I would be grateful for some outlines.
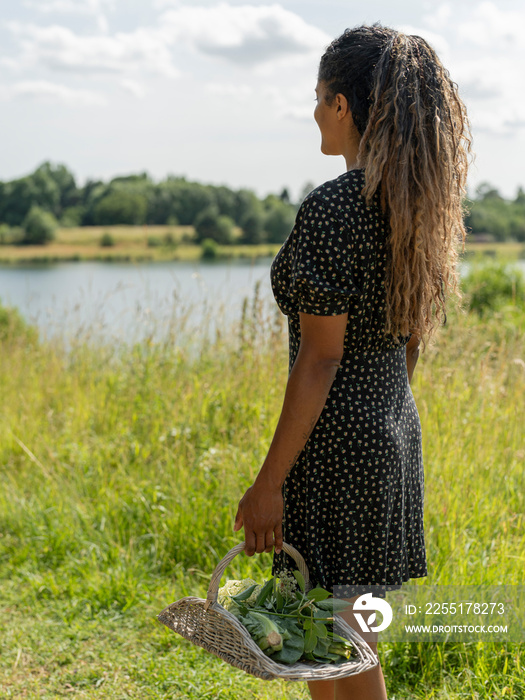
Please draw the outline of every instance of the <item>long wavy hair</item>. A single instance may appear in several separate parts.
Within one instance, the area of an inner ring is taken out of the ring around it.
[[[413,334],[425,339],[431,336],[436,326],[446,321],[446,298],[451,291],[460,294],[456,269],[459,246],[464,246],[465,234],[463,205],[471,140],[469,120],[455,84],[434,51],[424,39],[375,24],[347,30],[328,47],[320,62],[318,79],[326,84],[329,104],[339,92],[348,100],[354,123],[361,137],[357,163],[366,171],[363,195],[369,204],[376,193],[380,195],[381,207],[390,224],[388,261],[386,275],[386,316],[385,333],[396,338]]]

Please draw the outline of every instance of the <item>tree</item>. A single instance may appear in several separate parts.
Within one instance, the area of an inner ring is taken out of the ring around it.
[[[310,182],[312,181],[307,181],[303,186],[299,195],[299,202],[298,202],[300,205],[305,198],[315,187],[314,183]]]
[[[261,203],[253,191],[246,189],[241,189],[235,193],[235,212],[232,217],[238,225],[242,227],[247,218],[257,212],[261,212]]]
[[[495,199],[502,200],[502,198],[498,190],[488,183],[486,182],[481,182],[476,189],[476,199],[484,201],[485,200]]]
[[[518,188],[517,195],[515,201],[516,204],[524,205],[525,203],[525,190],[520,185]]]
[[[287,205],[278,198],[270,196],[265,199],[267,210],[264,226],[269,242],[276,243],[280,243],[284,241],[293,227],[295,219],[295,211],[293,207]]]
[[[233,220],[228,217],[219,214],[219,209],[215,206],[211,206],[204,210],[196,217],[194,225],[195,228],[197,241],[201,242],[207,238],[212,240],[219,244],[227,245],[231,243],[233,239],[233,228],[234,224]]]
[[[40,245],[45,244],[54,239],[57,226],[57,222],[53,215],[37,206],[33,206],[27,215],[23,222],[24,236],[22,240],[22,244],[31,244]]]
[[[287,188],[285,186],[278,197],[286,204],[290,204],[291,202],[289,192]]]
[[[254,212],[246,217],[242,224],[242,231],[241,242],[248,244],[256,244],[264,242],[266,238],[266,233],[264,229],[264,216],[259,212]]]
[[[143,224],[146,218],[147,206],[147,201],[144,195],[131,192],[121,188],[112,190],[99,201],[95,206],[93,212],[95,223],[99,225],[112,225],[121,224],[136,225]]]
[[[68,207],[77,206],[81,200],[81,192],[77,187],[74,175],[68,169],[65,165],[61,164],[54,165],[48,161],[40,165],[32,176],[35,182],[43,179],[43,182],[50,181],[54,182],[58,191],[58,208],[54,213],[58,216],[62,214],[63,210]]]

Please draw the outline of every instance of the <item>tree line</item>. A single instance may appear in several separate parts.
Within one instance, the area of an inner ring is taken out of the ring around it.
[[[178,225],[195,227],[195,241],[200,242],[208,238],[223,245],[234,242],[234,227],[241,229],[240,242],[251,244],[265,242],[280,243],[285,239],[293,225],[298,203],[292,202],[286,188],[279,195],[271,194],[262,199],[249,189],[234,190],[226,186],[214,186],[189,181],[184,177],[170,175],[160,182],[154,182],[147,173],[116,177],[108,182],[88,180],[84,186],[78,186],[74,176],[65,165],[45,162],[29,175],[15,180],[0,183],[0,243],[39,244],[51,240],[57,227],[129,225]],[[466,225],[473,234],[484,234],[498,241],[512,240],[525,241],[525,193],[521,187],[514,201],[505,199],[495,189],[485,182],[477,188],[474,197],[466,201]],[[308,182],[301,193],[301,200],[314,186]]]
[[[514,241],[525,242],[525,191],[520,186],[514,199],[504,199],[498,191],[488,183],[482,183],[477,187],[474,197],[466,202],[467,213],[465,217],[467,228],[472,234],[479,235],[483,234],[496,241]]]
[[[197,243],[208,237],[223,245],[233,242],[235,226],[241,229],[240,243],[283,242],[293,225],[297,209],[285,188],[279,195],[271,194],[262,199],[249,189],[234,190],[228,187],[208,185],[189,181],[184,177],[170,176],[159,182],[154,182],[147,173],[112,178],[109,182],[88,180],[82,188],[78,186],[74,176],[65,165],[45,162],[30,175],[8,182],[0,182],[0,242],[30,244],[51,241],[56,227],[131,225],[152,225],[195,226]]]

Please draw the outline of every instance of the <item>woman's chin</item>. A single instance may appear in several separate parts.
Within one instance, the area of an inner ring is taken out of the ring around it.
[[[321,143],[321,145],[320,149],[322,154],[329,156],[336,156],[341,155],[341,152],[337,149],[331,148],[323,143]]]

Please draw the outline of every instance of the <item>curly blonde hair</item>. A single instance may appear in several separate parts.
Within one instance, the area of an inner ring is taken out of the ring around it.
[[[369,204],[378,192],[382,208],[390,223],[389,254],[386,276],[386,316],[385,333],[397,338],[414,334],[424,339],[430,337],[438,324],[446,321],[446,299],[450,291],[459,294],[457,268],[458,248],[464,244],[466,234],[463,205],[471,140],[469,120],[455,84],[434,51],[424,39],[375,24],[347,30],[328,47],[321,60],[318,78],[328,87],[328,101],[340,92],[347,98],[355,125],[361,136],[358,162],[365,170],[365,186],[362,192]]]

